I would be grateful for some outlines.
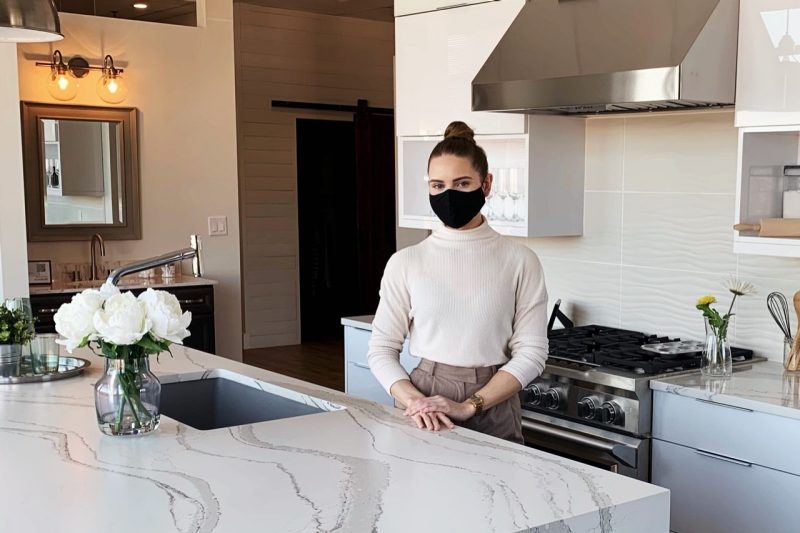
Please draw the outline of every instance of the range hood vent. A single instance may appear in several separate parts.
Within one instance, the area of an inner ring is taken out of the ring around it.
[[[472,82],[472,108],[476,111],[585,115],[702,108],[734,105],[735,92],[738,16],[738,0],[528,0]]]

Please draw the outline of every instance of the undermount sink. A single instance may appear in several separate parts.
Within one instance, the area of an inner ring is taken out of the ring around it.
[[[169,382],[169,378],[162,378],[161,405],[161,414],[200,430],[210,430],[339,410],[341,406],[225,370],[212,370],[201,375],[196,379],[179,376],[180,381]]]

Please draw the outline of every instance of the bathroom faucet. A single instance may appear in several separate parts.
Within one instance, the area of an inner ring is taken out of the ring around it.
[[[100,265],[97,256],[97,251],[96,244],[99,243],[99,248],[100,256],[103,257],[106,255],[104,241],[101,235],[96,233],[91,238],[91,272],[90,276],[92,281],[100,280]]]

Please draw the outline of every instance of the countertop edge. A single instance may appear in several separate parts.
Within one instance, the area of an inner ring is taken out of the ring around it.
[[[359,315],[361,316],[341,317],[341,325],[346,326],[353,327],[364,330],[372,331],[372,321],[375,315]]]
[[[800,373],[793,375],[784,374],[784,379],[780,381],[777,373],[772,365],[783,366],[778,363],[759,363],[742,373],[747,380],[747,372],[766,379],[763,383],[768,383],[774,390],[763,387],[752,387],[746,390],[749,397],[735,390],[725,391],[725,387],[734,388],[741,384],[718,379],[703,378],[698,375],[691,377],[692,382],[686,383],[687,377],[670,378],[650,381],[650,388],[655,391],[670,393],[680,396],[713,402],[729,406],[752,410],[752,411],[796,420],[800,420]],[[760,372],[771,369],[771,373]],[[795,405],[788,405],[791,401]]]

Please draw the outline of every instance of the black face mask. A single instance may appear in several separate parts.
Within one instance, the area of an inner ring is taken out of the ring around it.
[[[435,195],[430,195],[430,203],[434,212],[445,225],[452,228],[459,228],[467,224],[478,214],[485,203],[485,199],[482,188],[467,192],[450,189]]]

